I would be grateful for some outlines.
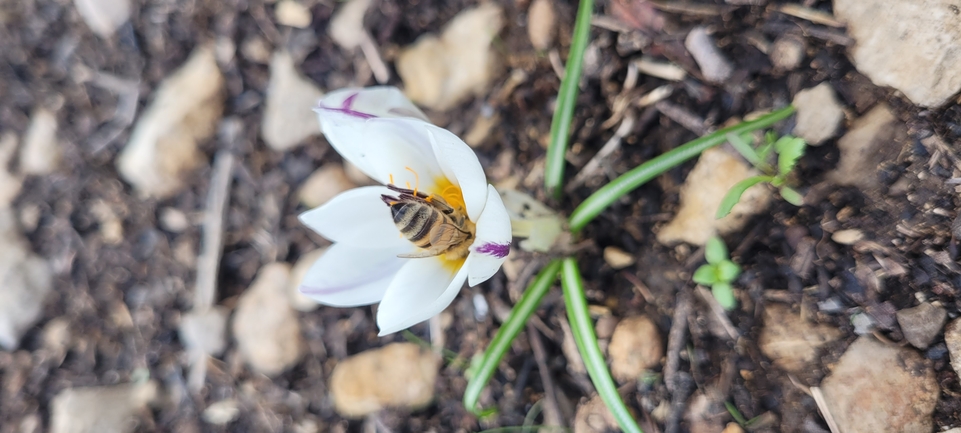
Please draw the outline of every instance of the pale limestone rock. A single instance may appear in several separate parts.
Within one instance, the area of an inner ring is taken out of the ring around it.
[[[265,109],[261,131],[261,135],[267,145],[275,150],[282,151],[290,149],[300,144],[309,137],[320,134],[320,125],[317,115],[313,111],[323,94],[315,84],[298,73],[292,57],[288,52],[281,51],[274,54],[270,66],[270,79],[266,93]]]
[[[809,145],[817,146],[829,139],[834,137],[844,118],[843,106],[838,101],[834,91],[829,83],[825,82],[811,88],[800,91],[794,98],[792,104],[797,108],[796,125],[793,134],[804,139]]]
[[[30,124],[24,138],[19,160],[20,170],[23,174],[34,175],[42,175],[51,173],[55,170],[61,159],[61,150],[56,139],[57,127],[57,120],[53,112],[45,109],[37,109],[32,115]]]
[[[117,385],[106,387],[72,388],[61,391],[51,402],[51,410],[50,433],[118,433],[134,431],[137,425],[135,421],[139,413],[149,414],[144,409],[157,398],[158,388],[154,381],[137,384]]]
[[[83,20],[92,31],[102,38],[108,38],[122,25],[129,19],[131,12],[131,4],[130,0],[74,0],[75,7]]]
[[[556,21],[557,20],[552,0],[534,0],[528,11],[528,35],[533,47],[539,51],[545,51],[551,47],[554,40]]]
[[[847,23],[847,32],[857,43],[849,50],[852,61],[858,70],[878,85],[892,87],[900,91],[915,104],[926,107],[936,107],[944,104],[961,89],[961,18],[959,18],[957,1],[951,0],[889,1],[885,0],[834,0],[834,13],[837,18]]]
[[[342,165],[338,164],[328,163],[311,174],[304,182],[298,191],[298,195],[299,201],[307,207],[312,208],[320,206],[339,194],[357,186],[347,176]]]
[[[288,299],[292,307],[299,311],[306,312],[315,310],[319,305],[316,301],[300,292],[299,288],[307,272],[310,268],[326,251],[326,246],[303,254],[292,268],[287,290]]]
[[[817,325],[804,320],[797,312],[792,312],[790,308],[779,304],[771,304],[765,308],[763,318],[764,324],[759,337],[758,344],[762,353],[770,359],[779,367],[791,373],[797,373],[810,370],[811,365],[816,362],[819,350],[825,345],[835,341],[841,337],[842,333],[836,328],[826,325]]]
[[[836,232],[831,235],[831,239],[835,242],[839,244],[846,245],[853,245],[858,242],[864,239],[864,234],[861,230],[855,229],[844,229]]]
[[[614,378],[621,382],[625,382],[638,379],[642,373],[660,364],[661,358],[664,354],[664,349],[658,328],[649,318],[642,316],[636,316],[623,319],[615,327],[608,350],[611,360],[611,371]]]
[[[950,355],[950,360],[952,367],[957,374],[961,377],[961,318],[952,321],[945,327],[944,334],[945,343]]]
[[[53,285],[51,265],[30,250],[29,246],[18,230],[15,217],[11,209],[4,207],[0,209],[0,348],[11,350],[16,348],[22,335],[41,317],[43,304]]]
[[[617,270],[623,269],[632,265],[636,262],[634,257],[622,249],[615,247],[606,247],[603,251],[603,257],[606,263],[614,269]]]
[[[855,121],[848,132],[837,141],[840,152],[840,158],[836,169],[828,175],[829,179],[840,185],[859,187],[863,189],[872,189],[878,186],[877,171],[877,166],[887,158],[894,157],[900,149],[905,136],[904,127],[894,116],[886,104],[882,103]]]
[[[704,245],[709,238],[716,234],[725,234],[740,230],[751,216],[765,210],[769,203],[772,195],[771,190],[762,184],[756,185],[747,190],[729,215],[719,220],[714,217],[723,197],[738,182],[759,173],[748,164],[720,148],[712,148],[702,153],[697,163],[688,176],[680,192],[680,208],[675,218],[658,232],[657,239],[661,244],[671,244],[679,242],[686,242],[697,245]]]
[[[786,34],[778,37],[771,46],[771,50],[769,56],[776,69],[783,71],[789,71],[797,68],[804,59],[805,55],[806,45],[805,41],[802,37]]]
[[[394,407],[412,410],[423,407],[432,401],[439,367],[439,359],[437,355],[412,343],[393,343],[382,348],[369,350],[342,360],[335,367],[330,379],[330,392],[336,411],[343,416],[351,418],[358,418],[381,410],[387,407]]]
[[[497,58],[490,44],[503,26],[503,14],[500,7],[492,3],[484,3],[461,12],[446,25],[440,37],[430,34],[423,35],[412,45],[402,50],[396,62],[397,71],[404,83],[407,96],[416,103],[437,110],[446,110],[472,95],[478,95],[485,92],[498,66]]]
[[[698,65],[704,78],[708,81],[714,83],[722,83],[732,76],[734,69],[731,63],[726,57],[718,48],[713,38],[708,33],[706,28],[702,27],[696,27],[690,31],[685,40],[685,46]]]
[[[23,177],[8,171],[9,164],[17,150],[18,144],[18,140],[15,134],[9,132],[0,135],[0,208],[5,208],[11,205],[13,200],[17,197],[22,187]]]
[[[934,340],[941,331],[947,318],[947,312],[944,308],[925,302],[915,307],[901,310],[896,313],[896,317],[906,340],[914,346],[920,349],[926,349]]]
[[[829,376],[822,381],[821,387],[827,406],[842,432],[903,433],[930,433],[933,428],[932,414],[939,398],[940,388],[931,365],[912,349],[887,345],[878,341],[873,336],[863,336],[849,346]]]
[[[145,110],[133,129],[130,140],[117,158],[117,168],[121,176],[134,187],[141,196],[163,199],[172,196],[184,187],[186,174],[205,163],[205,157],[197,148],[199,142],[208,138],[214,133],[222,112],[223,99],[222,90],[224,80],[215,60],[213,49],[209,46],[203,46],[196,49],[183,66],[160,85],[153,100]]]
[[[365,29],[363,25],[364,17],[373,0],[349,0],[340,7],[330,21],[329,34],[334,41],[343,48],[347,50],[352,50],[360,46],[363,41],[367,38]]]
[[[310,11],[305,5],[295,0],[280,0],[275,7],[275,12],[278,24],[298,28],[306,28],[310,26],[312,19]]]
[[[290,266],[283,263],[273,263],[264,266],[250,286],[240,297],[233,317],[232,330],[241,357],[256,371],[269,376],[277,375],[297,363],[303,354],[304,348],[297,312],[290,306],[286,292],[290,274]]]
[[[182,314],[179,329],[180,340],[188,351],[194,349],[206,354],[217,356],[222,353],[226,346],[226,326],[229,312],[222,307],[214,307],[205,311],[199,312],[190,311]]]
[[[203,412],[201,416],[205,422],[215,425],[223,426],[229,424],[239,416],[240,412],[239,402],[235,399],[226,399],[214,403],[207,407]]]
[[[588,400],[578,405],[574,420],[573,429],[574,433],[605,433],[613,431],[619,431],[619,426],[615,418],[598,395],[594,395]]]

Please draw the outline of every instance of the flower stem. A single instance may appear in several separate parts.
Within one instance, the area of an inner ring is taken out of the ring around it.
[[[562,79],[550,130],[550,142],[547,153],[545,168],[545,188],[549,194],[553,192],[555,198],[560,198],[565,165],[565,156],[568,143],[573,113],[578,94],[584,54],[588,43],[590,32],[590,22],[593,10],[594,0],[581,0],[578,9],[571,46],[564,75]]]
[[[481,393],[496,370],[498,365],[513,341],[524,327],[527,321],[539,305],[545,295],[553,285],[560,270],[561,262],[558,258],[546,265],[529,285],[509,315],[488,346],[475,371],[469,381],[463,397],[464,406],[475,415],[482,415],[482,410],[477,405]]]
[[[793,114],[795,110],[793,106],[788,106],[748,122],[743,122],[689,142],[654,158],[627,172],[596,191],[577,207],[571,215],[569,220],[570,230],[574,233],[578,232],[610,205],[620,198],[657,176],[698,155],[709,148],[716,146],[727,140],[727,134],[733,134],[737,135],[769,127],[775,123]]]
[[[630,433],[643,433],[631,415],[627,407],[618,393],[617,388],[607,368],[605,360],[599,347],[589,313],[583,284],[576,260],[572,258],[564,258],[561,279],[567,312],[574,338],[593,384],[605,405],[611,412],[623,431]]]

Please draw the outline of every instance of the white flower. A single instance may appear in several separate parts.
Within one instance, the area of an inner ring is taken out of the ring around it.
[[[508,214],[497,192],[487,181],[476,155],[463,141],[445,129],[430,124],[425,115],[394,87],[375,87],[365,89],[343,89],[326,95],[316,108],[323,131],[331,145],[346,159],[376,181],[430,195],[428,202],[439,197],[468,217],[467,231],[473,230],[466,256],[459,258],[445,254],[423,258],[402,258],[397,255],[424,252],[401,234],[394,222],[391,209],[382,196],[398,196],[397,192],[382,186],[361,187],[342,193],[324,205],[300,215],[300,221],[334,243],[307,273],[299,290],[322,304],[342,307],[367,305],[379,302],[377,322],[381,335],[394,333],[426,320],[444,310],[459,292],[465,280],[473,287],[495,275],[508,254],[511,240],[511,228]]]

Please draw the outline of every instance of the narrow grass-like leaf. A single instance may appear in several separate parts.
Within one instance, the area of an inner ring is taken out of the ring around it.
[[[784,186],[779,189],[780,194],[784,200],[796,206],[803,206],[803,196],[795,190],[786,186]]]
[[[739,201],[744,192],[751,187],[759,183],[772,180],[772,176],[755,176],[743,180],[734,185],[725,195],[722,199],[715,216],[716,219],[720,219],[728,215],[734,207]]]
[[[730,133],[726,135],[727,141],[750,163],[757,168],[760,168],[765,165],[759,154],[755,150],[744,138],[735,134]]]
[[[561,278],[568,318],[580,353],[592,381],[601,399],[617,421],[622,430],[629,433],[643,433],[631,415],[627,407],[618,393],[617,388],[607,368],[605,360],[599,347],[589,313],[583,284],[576,260],[572,258],[564,258]]]
[[[550,134],[550,142],[547,153],[545,165],[545,189],[559,199],[562,191],[565,163],[565,156],[570,135],[570,130],[574,109],[578,94],[584,54],[589,41],[590,31],[590,23],[593,11],[594,0],[581,0],[579,5],[569,53],[564,76],[561,83],[556,104],[556,108],[552,120]]]
[[[749,122],[744,122],[715,132],[687,143],[648,161],[622,175],[596,191],[577,207],[571,215],[569,221],[570,230],[575,234],[581,230],[598,215],[620,198],[657,176],[698,155],[705,150],[723,143],[730,132],[737,135],[766,128],[794,113],[794,106],[788,106]]]
[[[527,321],[539,305],[542,299],[554,283],[561,268],[561,260],[553,260],[545,267],[541,271],[529,285],[507,319],[492,339],[469,381],[465,391],[463,401],[465,408],[479,416],[484,412],[476,406],[482,391],[496,370],[498,365],[514,339],[524,328]]]

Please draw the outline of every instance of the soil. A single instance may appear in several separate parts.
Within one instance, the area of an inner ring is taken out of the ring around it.
[[[0,433],[19,431],[23,420],[38,416],[48,426],[51,398],[64,388],[125,383],[145,368],[168,391],[183,389],[187,358],[176,333],[180,315],[189,309],[201,231],[196,223],[180,234],[162,229],[158,217],[170,207],[200,221],[211,169],[191,173],[188,189],[167,201],[142,200],[118,177],[113,161],[131,132],[126,124],[111,138],[108,127],[118,117],[118,95],[86,80],[92,70],[139,82],[141,111],[158,83],[181,64],[194,47],[209,40],[238,47],[251,38],[261,38],[274,48],[287,48],[302,58],[300,70],[327,90],[345,86],[359,74],[367,86],[375,83],[361,71],[362,56],[337,48],[325,33],[336,2],[311,2],[312,27],[297,31],[274,23],[273,5],[257,0],[173,0],[136,5],[132,20],[111,39],[96,38],[85,26],[69,0],[36,0],[0,5],[0,130],[23,134],[36,106],[56,109],[65,162],[55,174],[29,179],[14,205],[34,250],[55,265],[55,294],[46,304],[43,317],[14,352],[0,352]],[[627,41],[650,38],[642,53],[666,58],[696,72],[682,45],[687,29],[707,24],[740,75],[725,87],[706,84],[695,75],[685,80],[668,100],[703,120],[706,129],[759,110],[788,105],[796,91],[829,81],[854,118],[885,100],[909,130],[897,156],[878,167],[882,187],[874,191],[831,187],[817,204],[796,207],[780,201],[727,241],[745,271],[739,282],[741,305],[729,318],[742,337],[735,342],[718,334],[709,310],[695,297],[689,340],[679,365],[699,390],[725,383],[729,400],[746,419],[763,415],[776,419],[754,431],[813,431],[824,427],[813,402],[762,355],[757,344],[764,305],[774,302],[815,310],[817,321],[840,327],[847,336],[822,354],[822,367],[797,380],[814,387],[854,337],[851,315],[865,311],[879,324],[878,334],[895,342],[904,341],[893,313],[916,305],[918,297],[942,303],[952,319],[960,314],[958,244],[950,232],[958,201],[952,178],[958,149],[927,149],[919,140],[935,133],[950,144],[961,137],[960,108],[918,109],[891,90],[876,87],[854,69],[845,55],[843,29],[827,28],[773,11],[773,7],[704,2],[706,8],[658,12],[668,21],[662,31],[592,29],[593,58],[587,62],[574,120],[567,178],[572,178],[617,128],[604,126],[627,75],[628,62],[642,54]],[[300,315],[309,353],[297,366],[273,380],[248,371],[232,346],[212,366],[202,394],[156,405],[143,417],[136,431],[331,431],[453,432],[519,425],[545,391],[526,332],[514,343],[481,402],[497,414],[479,421],[460,404],[467,381],[462,362],[449,362],[441,371],[435,404],[421,411],[386,410],[370,420],[344,420],[335,413],[325,384],[338,358],[407,338],[401,334],[378,339],[371,308],[323,308]],[[231,308],[264,263],[291,261],[326,241],[301,226],[295,216],[303,210],[292,193],[320,163],[339,159],[321,136],[288,153],[268,150],[258,133],[268,75],[267,66],[239,51],[223,69],[228,81],[225,116],[242,121],[243,131],[231,143],[211,139],[203,148],[209,158],[220,148],[231,148],[241,159],[231,188],[217,302]],[[582,234],[589,245],[577,254],[592,304],[616,317],[645,314],[659,325],[666,342],[678,296],[693,291],[690,275],[700,263],[697,248],[660,246],[653,235],[678,206],[678,188],[693,163],[687,163],[637,190],[598,217]],[[505,99],[488,106],[482,97],[444,113],[428,113],[435,122],[463,135],[482,110],[493,108],[503,119],[477,150],[494,183],[517,175],[521,188],[568,214],[605,178],[596,178],[554,203],[542,192],[543,157],[559,80],[546,55],[535,53],[526,36],[526,0],[500,1],[509,19],[496,45],[508,70],[522,69],[528,77]],[[387,59],[425,32],[436,31],[473,1],[379,0],[365,22]],[[489,282],[463,292],[449,310],[446,348],[466,360],[483,350],[498,327],[497,313],[477,318],[472,295],[481,293],[496,313],[512,305],[523,284],[500,273]],[[615,175],[698,136],[655,110],[644,112],[605,173]],[[565,315],[559,288],[554,289],[536,314],[543,325],[550,377],[562,392],[561,407],[569,409],[593,392],[585,375],[567,368],[559,322]],[[934,366],[942,393],[934,417],[939,431],[961,419],[961,388],[941,337],[923,354]],[[797,34],[808,43],[807,59],[795,70],[779,71],[750,41],[760,36],[770,41],[782,33]],[[650,412],[671,399],[662,380],[622,387],[625,398],[645,427],[656,425]],[[800,163],[798,188],[813,189],[838,160],[834,141],[810,150]],[[69,322],[72,338],[63,361],[43,356],[42,328],[57,317]],[[227,398],[240,398],[244,408],[235,422],[221,428],[201,421],[200,414],[208,405]],[[112,245],[102,236],[96,203],[103,203],[123,220],[124,240]],[[559,53],[568,50],[576,3],[556,1]],[[860,229],[879,247],[867,249],[830,243],[830,233],[840,228]],[[635,255],[638,264],[620,272],[605,264],[599,252],[611,245]],[[800,239],[807,235],[817,241],[814,263],[800,271],[791,265]],[[880,267],[875,257],[884,257],[906,271],[877,283],[867,276]],[[598,14],[624,15],[609,2],[638,6],[640,2],[612,0],[597,4]],[[641,74],[637,87],[643,93],[668,82]],[[818,302],[835,300],[842,308],[818,312]],[[811,0],[804,4],[830,13],[830,2]],[[430,339],[426,325],[410,330],[419,338]],[[521,253],[520,266],[544,261]]]

